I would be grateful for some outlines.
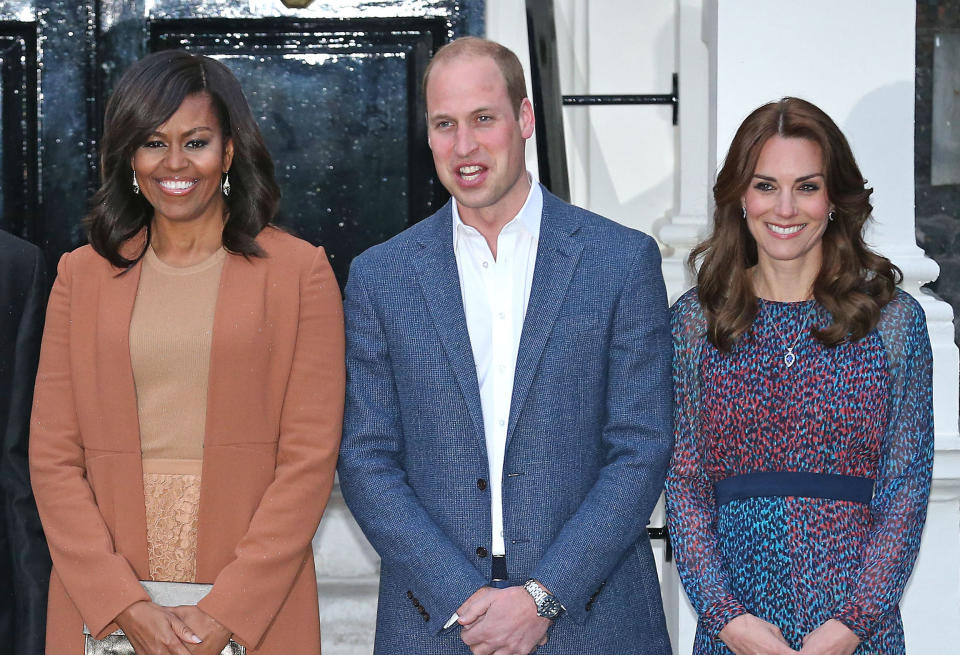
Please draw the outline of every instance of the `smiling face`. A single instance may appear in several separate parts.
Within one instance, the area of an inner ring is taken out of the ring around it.
[[[463,222],[473,225],[478,219],[490,224],[504,224],[517,214],[525,201],[529,188],[525,167],[524,145],[535,129],[532,108],[528,99],[523,100],[518,111],[511,103],[503,75],[492,58],[480,55],[463,55],[437,64],[430,73],[426,93],[428,136],[439,180],[456,200]]]
[[[186,97],[173,115],[164,123],[136,150],[131,163],[144,196],[154,209],[154,220],[175,222],[194,221],[223,221],[226,206],[220,187],[222,174],[230,169],[233,153],[232,140],[224,141],[221,127],[209,96],[203,92]]]
[[[827,215],[831,208],[826,189],[826,182],[823,172],[824,164],[820,146],[808,139],[773,136],[762,146],[753,176],[742,200],[746,212],[748,229],[757,243],[758,264],[779,266],[788,261],[793,267],[820,269],[822,238],[827,226]]]

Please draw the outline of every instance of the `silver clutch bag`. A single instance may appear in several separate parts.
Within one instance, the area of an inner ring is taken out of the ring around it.
[[[164,606],[195,605],[213,588],[210,584],[140,581],[154,603]],[[85,624],[83,630],[85,638],[85,655],[136,655],[133,646],[120,629],[100,640],[94,638]],[[231,640],[221,651],[221,655],[246,655],[245,647]]]

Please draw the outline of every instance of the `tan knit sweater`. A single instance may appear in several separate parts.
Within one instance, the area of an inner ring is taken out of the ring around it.
[[[137,396],[142,454],[145,472],[168,473],[200,473],[207,402],[207,391],[214,313],[220,277],[226,253],[222,248],[200,264],[181,268],[165,265],[149,247],[144,258],[130,329],[130,354]]]

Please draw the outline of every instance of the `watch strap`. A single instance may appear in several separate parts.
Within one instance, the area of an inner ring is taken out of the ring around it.
[[[530,595],[536,604],[538,616],[550,619],[556,619],[564,609],[558,600],[533,578],[524,583],[524,588]]]

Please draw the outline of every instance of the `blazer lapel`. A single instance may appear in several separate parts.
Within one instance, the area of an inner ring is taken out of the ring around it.
[[[130,356],[129,331],[143,263],[139,261],[128,270],[120,272],[115,269],[102,281],[98,307],[97,336],[100,352],[117,354],[97,357],[98,383],[105,421],[109,422],[109,429],[116,441],[118,452],[140,453],[140,434],[136,392]],[[128,259],[136,256],[143,248],[146,231],[142,231],[122,245],[121,251]]]
[[[580,224],[566,211],[566,205],[544,190],[544,202],[538,248],[531,291],[521,335],[516,364],[506,444],[508,449],[513,435],[520,411],[529,391],[547,340],[554,326],[571,279],[579,260],[584,245],[573,236]]]
[[[148,551],[137,397],[130,355],[129,331],[142,269],[142,260],[120,273],[114,269],[101,283],[95,336],[99,353],[96,359],[98,393],[105,433],[110,434],[117,451],[126,454],[129,467],[117,472],[120,483],[129,492],[115,499],[115,512],[141,529],[118,531],[115,537],[117,550],[125,553],[138,576],[144,579],[149,578]],[[144,246],[145,234],[145,229],[122,245],[121,252],[128,258],[137,257]]]
[[[239,400],[237,393],[238,381],[246,379],[251,369],[250,353],[268,352],[267,332],[262,329],[267,320],[266,297],[269,291],[266,281],[266,267],[260,265],[260,259],[227,253],[223,264],[215,306],[209,363],[206,420],[204,428],[204,447],[223,445],[223,438],[233,438],[238,425],[244,426],[243,413],[263,411],[261,407],[255,407]]]
[[[476,436],[485,453],[484,431],[477,374],[467,327],[453,244],[452,215],[449,202],[442,210],[429,219],[426,232],[419,242],[421,252],[414,262],[424,297],[440,338],[441,343],[456,377],[474,424]]]
[[[215,305],[208,377],[207,402],[199,507],[196,565],[196,581],[213,582],[219,568],[217,558],[220,549],[216,546],[232,528],[222,517],[223,507],[230,507],[233,488],[237,483],[231,443],[243,434],[244,426],[255,424],[255,419],[245,417],[267,411],[263,401],[257,393],[250,393],[251,386],[271,385],[276,381],[265,379],[250,379],[250,370],[262,371],[265,375],[270,369],[260,359],[270,351],[269,340],[270,329],[264,329],[267,322],[267,268],[261,259],[228,253],[224,261]]]

